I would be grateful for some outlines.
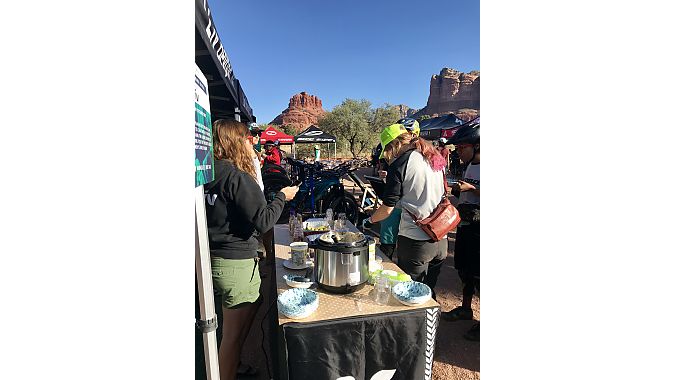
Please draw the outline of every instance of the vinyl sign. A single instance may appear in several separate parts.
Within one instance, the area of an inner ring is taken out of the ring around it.
[[[194,93],[195,117],[195,188],[211,181],[214,179],[213,162],[213,148],[211,126],[211,120],[207,82],[205,77],[197,65],[195,65],[195,88]]]

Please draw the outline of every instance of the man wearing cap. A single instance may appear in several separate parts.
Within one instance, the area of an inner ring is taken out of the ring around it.
[[[278,148],[273,141],[267,140],[264,145],[265,151],[265,157],[264,162],[281,166],[281,155]]]

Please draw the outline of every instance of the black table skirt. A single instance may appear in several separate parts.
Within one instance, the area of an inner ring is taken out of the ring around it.
[[[303,380],[307,379],[334,380],[340,377],[351,376],[357,379],[370,379],[374,374],[384,370],[394,371],[391,379],[411,380],[416,379],[431,379],[435,340],[439,315],[439,307],[432,307],[425,309],[417,309],[409,311],[308,323],[287,323],[278,327],[276,336],[278,358],[275,379]]]

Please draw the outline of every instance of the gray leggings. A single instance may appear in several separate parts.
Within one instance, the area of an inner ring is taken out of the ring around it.
[[[436,242],[430,240],[424,241],[415,240],[399,235],[397,241],[397,248],[398,266],[406,273],[410,275],[414,281],[422,282],[428,285],[432,290],[433,294],[443,262],[447,255],[448,243],[447,238]]]

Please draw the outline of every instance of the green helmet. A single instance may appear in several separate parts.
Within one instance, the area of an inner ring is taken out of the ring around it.
[[[405,127],[401,124],[394,124],[385,128],[381,133],[380,137],[382,149],[379,158],[382,158],[383,154],[385,151],[385,147],[399,136],[407,131]]]

